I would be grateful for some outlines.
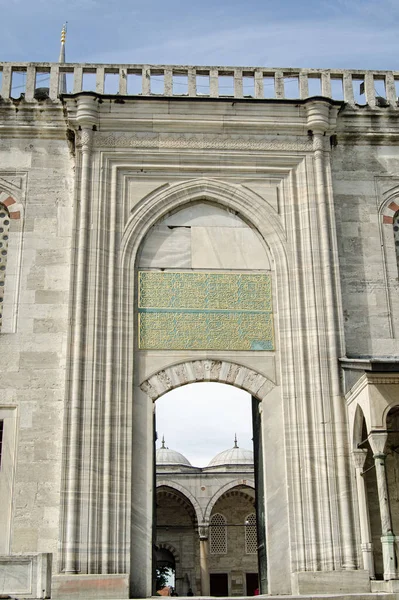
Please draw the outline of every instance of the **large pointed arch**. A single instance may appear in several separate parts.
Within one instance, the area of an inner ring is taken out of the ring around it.
[[[189,490],[180,484],[169,479],[158,479],[156,486],[156,490],[158,491],[162,488],[169,488],[178,492],[191,504],[198,524],[203,520],[202,510],[197,500]]]
[[[238,480],[231,481],[226,484],[219,489],[217,491],[209,501],[204,514],[204,522],[209,522],[212,510],[216,503],[223,495],[229,491],[239,488],[247,487],[255,489],[255,482],[251,479],[236,479]]]
[[[275,261],[281,263],[285,250],[285,235],[279,215],[257,194],[241,186],[208,178],[201,178],[167,185],[159,188],[145,197],[133,209],[129,220],[126,226],[121,245],[123,262],[130,259],[135,260],[138,249],[146,234],[153,225],[169,213],[177,210],[190,203],[202,200],[207,200],[235,211],[246,222],[257,230],[270,249]]]

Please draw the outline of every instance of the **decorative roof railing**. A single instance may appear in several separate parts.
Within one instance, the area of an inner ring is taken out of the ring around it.
[[[385,106],[397,107],[399,92],[399,71],[378,71],[306,69],[296,69],[235,67],[150,65],[49,63],[0,63],[0,92],[2,99],[18,99],[22,94],[27,102],[48,97],[55,101],[63,90],[70,94],[85,91],[93,91],[99,94],[118,94],[122,96],[212,98],[299,100],[319,95],[353,105]]]

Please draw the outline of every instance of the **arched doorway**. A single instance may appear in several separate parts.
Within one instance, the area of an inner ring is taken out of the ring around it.
[[[264,471],[262,462],[263,446],[262,402],[273,391],[279,396],[275,383],[277,355],[273,322],[273,259],[265,241],[254,227],[250,226],[247,219],[224,205],[212,201],[207,193],[195,201],[168,212],[148,230],[136,257],[136,294],[138,327],[136,341],[135,378],[140,382],[133,404],[133,440],[141,437],[149,453],[150,403],[172,389],[190,383],[210,381],[232,385],[245,390],[253,396],[253,410],[256,466],[259,488],[263,490]],[[138,457],[133,454],[132,487],[136,498],[139,493],[143,470],[142,453]],[[263,492],[258,507],[259,542],[265,538],[265,501]],[[136,540],[143,530],[142,523],[143,515],[136,515],[133,507],[131,539]],[[267,591],[266,545],[263,541],[264,552],[262,586]],[[145,545],[150,546],[150,512],[148,508],[146,519],[148,523]],[[275,407],[282,428],[281,399]],[[132,561],[139,560],[133,542]],[[139,504],[144,504],[145,486],[141,485],[142,499]],[[149,572],[148,560],[139,573]],[[153,466],[149,459],[145,458],[147,470]],[[148,424],[143,427],[144,414]],[[139,485],[135,484],[136,473]]]
[[[177,591],[180,595],[190,587],[194,595],[223,595],[242,596],[258,588],[258,549],[256,525],[252,412],[251,394],[220,383],[202,382],[179,387],[156,400],[156,426],[158,437],[156,455],[157,494],[156,499],[156,546],[166,541],[180,550],[183,581],[177,581]],[[216,506],[220,506],[225,522],[225,545],[216,543],[221,528],[214,522]],[[191,512],[197,516],[198,526],[191,526],[187,506],[192,506]],[[216,579],[224,584],[224,588],[214,588]],[[160,496],[162,490],[170,490],[164,497]]]
[[[140,390],[136,392],[136,414],[141,416],[141,427],[134,430],[148,448],[148,454],[151,455],[153,426],[153,403],[168,390],[187,384],[190,376],[194,382],[213,381],[223,383],[229,381],[231,385],[237,385],[252,394],[254,433],[255,442],[253,447],[257,449],[256,471],[258,495],[256,512],[258,516],[258,546],[264,550],[260,557],[259,566],[260,579],[264,579],[263,586],[267,587],[266,536],[266,512],[278,510],[277,505],[274,506],[275,494],[278,485],[279,473],[272,472],[263,486],[265,474],[262,460],[258,460],[265,453],[274,454],[276,464],[282,459],[276,453],[277,431],[266,437],[262,436],[263,428],[262,420],[264,412],[275,412],[279,399],[279,392],[271,381],[242,365],[216,360],[200,360],[170,366],[142,383]],[[147,529],[143,531],[143,511],[140,515],[140,520],[134,521],[135,512],[133,506],[132,535],[136,541],[141,537],[140,551],[133,555],[143,562],[143,546],[152,547],[152,508],[148,500],[148,490],[152,488],[149,476],[143,481],[143,455],[136,468],[142,479],[136,478],[133,469],[133,485],[135,485],[135,497],[141,499],[143,505],[147,501]],[[203,539],[208,539],[208,532],[202,533],[201,527],[210,523],[205,520],[208,513],[203,513],[203,522],[199,524],[199,532]],[[284,516],[284,499],[276,503],[283,509],[279,513]],[[147,570],[151,573],[151,557],[147,555]],[[143,415],[146,415],[146,424],[143,428]],[[267,499],[268,494],[273,496],[272,500]],[[169,382],[166,390],[165,382]],[[280,522],[276,526],[285,524]]]
[[[254,595],[255,589],[259,588],[258,565],[258,544],[256,526],[255,490],[247,485],[238,485],[220,495],[211,508],[210,517],[209,567],[210,577],[210,596],[231,596]]]
[[[174,588],[178,595],[187,595],[189,588],[193,586],[193,582],[195,570],[195,533],[197,529],[197,519],[196,512],[191,502],[183,492],[172,487],[162,484],[157,486],[155,499],[156,505],[156,523],[155,534],[156,556],[156,570],[158,579],[160,568],[165,567],[172,571],[166,583]],[[175,549],[180,548],[181,554]]]
[[[176,583],[176,564],[174,556],[172,552],[166,548],[158,545],[155,556],[156,586],[156,590],[158,590],[165,586],[169,585],[175,589]]]

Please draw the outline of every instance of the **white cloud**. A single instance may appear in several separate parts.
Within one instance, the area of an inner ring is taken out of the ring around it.
[[[252,431],[251,396],[242,390],[228,385],[213,383],[199,383],[185,386],[172,391],[158,399],[156,403],[156,418],[158,438],[157,447],[160,446],[163,434],[167,447],[183,453],[194,466],[206,466],[217,453],[233,447],[235,433],[237,433],[238,442],[241,447],[252,450]]]

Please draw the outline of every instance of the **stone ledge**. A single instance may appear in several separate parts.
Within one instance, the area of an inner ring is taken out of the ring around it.
[[[370,593],[371,589],[370,584],[369,571],[361,570],[352,571],[332,571],[334,572],[319,571],[313,572],[309,571],[297,572],[292,574],[292,590],[294,594],[312,596],[329,594],[338,596],[342,594],[357,594]]]
[[[71,575],[55,575],[52,579],[52,598],[56,600],[84,600],[97,599],[106,600],[110,599],[117,600],[124,600],[129,598],[129,574],[109,574]]]

